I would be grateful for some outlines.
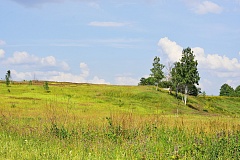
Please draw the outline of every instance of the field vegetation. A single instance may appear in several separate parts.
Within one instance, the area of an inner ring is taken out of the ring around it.
[[[0,83],[0,159],[83,159],[235,159],[239,159],[240,155],[240,99],[236,97],[212,96],[205,96],[189,97],[187,105],[182,104],[181,95],[177,98],[166,91],[160,89],[156,90],[155,86],[125,86],[103,85],[83,84],[52,82],[47,82],[48,88],[46,91],[46,82],[15,82],[7,87],[4,82]]]

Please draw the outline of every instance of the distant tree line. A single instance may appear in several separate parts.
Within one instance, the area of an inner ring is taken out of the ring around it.
[[[220,96],[224,96],[235,97],[240,97],[240,85],[239,85],[234,89],[229,85],[225,83],[225,84],[222,85],[220,89]]]
[[[174,62],[173,67],[169,66],[167,70],[169,71],[168,77],[164,76],[163,68],[165,67],[164,65],[160,63],[160,59],[161,58],[157,57],[154,58],[153,67],[154,68],[150,69],[151,73],[149,77],[145,78],[144,77],[140,79],[140,81],[139,85],[156,85],[157,87],[168,88],[172,90],[176,91],[176,96],[177,96],[179,92],[183,94],[184,94],[184,103],[186,104],[188,95],[192,95],[197,96],[199,92],[200,93],[201,89],[196,87],[196,84],[197,86],[200,79],[200,77],[197,68],[198,63],[195,59],[195,55],[194,55],[192,50],[188,46],[188,48],[182,50],[182,57],[179,62]]]

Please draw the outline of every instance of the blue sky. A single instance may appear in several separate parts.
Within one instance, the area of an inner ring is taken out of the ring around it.
[[[0,63],[1,67],[0,76],[3,80],[6,73],[10,68],[13,80],[29,80],[33,79],[44,80],[101,83],[124,85],[137,85],[141,77],[148,77],[154,57],[159,56],[163,64],[168,65],[180,60],[182,49],[188,47],[192,48],[199,63],[198,69],[201,77],[200,86],[208,95],[218,95],[222,84],[227,83],[234,88],[240,84],[240,0],[128,0],[30,0],[1,0],[0,9]]]

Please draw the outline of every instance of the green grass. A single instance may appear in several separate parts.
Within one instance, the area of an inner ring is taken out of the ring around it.
[[[36,82],[31,85],[27,83],[19,84],[16,82],[7,88],[4,83],[0,83],[0,159],[238,159],[240,156],[240,147],[239,143],[240,133],[240,98],[234,98],[213,96],[197,97],[189,97],[188,105],[186,106],[178,99],[162,90],[156,91],[155,87],[147,86],[124,86],[77,84],[49,82],[50,92],[46,92],[43,87],[43,82]]]

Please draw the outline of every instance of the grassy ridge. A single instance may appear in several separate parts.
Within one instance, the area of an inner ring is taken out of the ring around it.
[[[43,107],[54,101],[54,104],[59,106],[59,108],[69,106],[72,110],[89,112],[98,110],[102,112],[106,112],[115,110],[125,112],[133,112],[143,114],[151,114],[155,113],[160,114],[176,114],[177,112],[180,114],[216,114],[234,116],[240,116],[240,98],[212,96],[198,97],[190,97],[187,106],[184,106],[180,99],[177,99],[172,95],[167,94],[165,90],[155,91],[154,87],[148,86],[120,86],[98,85],[82,84],[60,83],[50,83],[50,93],[44,92],[42,81],[38,83],[34,85],[22,84],[15,84],[7,88],[4,84],[0,84],[1,103],[8,108],[23,109],[35,112],[38,108],[40,112]]]
[[[240,137],[240,101],[238,98],[219,97],[190,97],[188,106],[183,105],[180,99],[177,99],[163,90],[156,91],[152,86],[118,86],[64,83],[49,82],[50,92],[44,91],[42,81],[32,85],[15,83],[8,87],[4,84],[0,84],[0,155],[0,159],[213,159],[238,159],[240,151],[239,139]]]

